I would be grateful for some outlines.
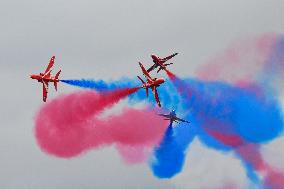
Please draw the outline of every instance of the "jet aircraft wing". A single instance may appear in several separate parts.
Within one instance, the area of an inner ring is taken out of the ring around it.
[[[154,86],[153,90],[155,97],[157,103],[160,108],[161,106],[160,100],[158,94],[156,86],[155,88]]]
[[[142,70],[144,75],[151,80],[152,80],[151,76],[149,74],[140,61],[139,64]]]
[[[154,63],[155,64],[151,66],[147,71],[147,72],[151,72],[153,70],[158,67],[158,64]]]
[[[179,54],[177,53],[175,53],[171,55],[162,59],[163,61],[167,61],[174,57],[175,56]]]
[[[44,73],[45,74],[50,71],[50,70],[53,66],[54,64],[55,56],[52,56],[48,65]]]
[[[179,121],[183,122],[190,123],[190,122],[176,117],[176,120]]]

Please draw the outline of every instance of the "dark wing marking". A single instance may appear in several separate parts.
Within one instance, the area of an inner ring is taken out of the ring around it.
[[[171,55],[162,59],[163,61],[167,61],[174,57],[175,56],[179,54],[177,53],[175,53]]]
[[[147,72],[151,72],[153,70],[158,67],[158,63],[157,65],[156,63],[150,67],[147,71]]]
[[[182,122],[190,123],[191,122],[178,118],[175,119]]]
[[[165,68],[161,67],[160,67],[157,72],[158,73],[163,69]]]

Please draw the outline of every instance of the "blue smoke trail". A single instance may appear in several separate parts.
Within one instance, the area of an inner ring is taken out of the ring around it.
[[[151,162],[150,161],[150,165],[154,174],[155,175],[160,178],[170,178],[174,176],[176,174],[181,171],[184,163],[187,146],[186,143],[179,143],[179,142],[176,137],[176,133],[173,128],[170,124],[160,145],[155,149],[153,158]],[[195,135],[195,133],[191,132],[187,139],[187,143],[190,143],[193,139]]]
[[[84,88],[93,89],[95,89],[99,91],[111,90],[117,88],[129,87],[128,85],[127,87],[127,82],[125,83],[120,82],[122,81],[115,82],[111,83],[113,82],[108,83],[102,80],[95,80],[89,79],[91,80],[85,79],[77,80],[73,79],[75,80],[59,80],[62,82],[66,83],[70,85],[76,86]],[[120,83],[122,85],[117,85],[116,83]]]
[[[191,94],[190,98],[182,99],[188,103],[184,103],[185,108],[192,108],[194,116],[201,126],[205,128],[216,130],[222,129],[222,132],[226,134],[236,134],[240,136],[247,142],[260,143],[269,141],[279,135],[282,129],[283,125],[282,115],[280,106],[276,99],[273,96],[269,97],[260,96],[249,91],[236,87],[230,86],[226,84],[218,82],[203,83],[194,81],[186,85],[191,87],[187,92]]]
[[[112,90],[129,87],[133,87],[140,86],[141,84],[139,80],[133,79],[124,78],[117,81],[111,82],[106,82],[102,80],[83,79],[79,80],[60,80],[63,82],[67,84],[83,88],[92,89],[99,91],[105,91]],[[180,99],[180,95],[177,93],[175,88],[172,83],[168,81],[166,85],[162,85],[158,88],[159,96],[162,102],[162,106],[168,109],[176,109],[181,108],[179,103]],[[146,90],[142,89],[135,93],[130,95],[130,103],[135,103],[135,102],[147,99],[149,103],[154,106],[156,103],[154,96],[149,93],[149,98],[148,100],[145,91]]]

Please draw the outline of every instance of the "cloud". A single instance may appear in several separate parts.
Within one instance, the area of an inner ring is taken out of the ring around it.
[[[175,186],[179,189],[187,189],[194,188],[198,189],[221,188],[227,183],[231,183],[236,189],[240,189],[247,188],[247,180],[245,171],[243,168],[241,161],[236,158],[232,153],[221,153],[214,150],[210,149],[205,146],[196,138],[192,143],[188,150],[188,153],[185,161],[184,170],[171,180]]]

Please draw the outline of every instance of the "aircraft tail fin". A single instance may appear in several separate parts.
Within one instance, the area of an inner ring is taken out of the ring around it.
[[[54,85],[56,92],[57,90],[57,83],[58,82],[54,81]]]
[[[150,73],[146,71],[148,70],[146,70],[141,62],[139,62],[139,64],[143,73],[147,78],[147,79],[152,80],[151,76],[148,74]]]
[[[59,79],[58,78],[61,72],[61,70],[59,70],[55,76],[55,79]]]
[[[143,86],[146,84],[144,80],[139,76],[137,76],[140,81],[142,82]],[[148,88],[145,88],[146,92],[146,96],[148,97]]]
[[[158,73],[164,68],[160,67],[157,72]]]
[[[168,66],[173,64],[175,63],[167,63],[163,65]]]
[[[59,76],[61,72],[61,70],[59,70],[55,76],[54,85],[56,92],[57,90],[57,84],[59,80],[58,79]]]

